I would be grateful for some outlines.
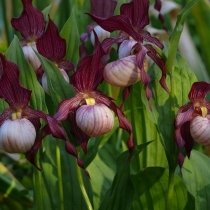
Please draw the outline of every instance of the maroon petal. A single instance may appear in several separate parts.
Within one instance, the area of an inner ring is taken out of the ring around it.
[[[170,92],[166,84],[166,68],[164,60],[162,58],[161,59],[159,55],[154,48],[150,45],[145,45],[145,46],[147,49],[148,50],[147,55],[158,65],[162,72],[162,76],[159,82],[160,82],[161,85],[169,94]]]
[[[55,25],[51,19],[49,19],[49,21],[47,29],[45,33],[41,38],[37,40],[37,44],[36,44],[38,52],[46,58],[56,63],[58,63],[65,57],[66,53],[66,41],[60,37],[57,26]]]
[[[55,119],[60,120],[66,120],[69,114],[69,112],[78,107],[82,99],[76,95],[76,96],[70,99],[63,100],[59,105],[58,110],[58,111],[54,116]]]
[[[126,17],[122,15],[118,15],[114,16],[111,17],[106,19],[104,18],[100,18],[93,15],[89,13],[87,13],[93,20],[105,30],[111,32],[118,30],[123,31],[131,36],[135,40],[141,42],[143,42],[143,39],[141,35],[136,31],[135,30],[132,25],[131,21]]]
[[[87,154],[87,147],[88,141],[90,138],[91,137],[87,135],[77,126],[76,119],[76,112],[74,109],[74,111],[70,113],[68,118],[70,122],[70,132],[75,136],[78,143],[79,143],[85,154]]]
[[[117,4],[117,0],[91,0],[91,13],[96,16],[104,18],[107,18],[113,15],[114,13],[115,8]]]
[[[0,127],[4,122],[4,121],[10,118],[11,118],[11,116],[13,112],[14,111],[10,108],[8,108],[4,110],[0,116]]]
[[[149,1],[147,0],[140,0],[142,1],[136,0],[134,0],[128,3],[124,4],[120,7],[120,14],[125,16],[129,19],[131,20],[133,27],[139,31],[143,29],[145,26],[149,24],[149,17],[148,13],[149,7]]]
[[[12,18],[11,23],[14,29],[20,32],[23,37],[29,41],[35,41],[43,35],[45,30],[45,25],[46,23],[43,16],[42,12],[35,8],[32,4],[32,0],[22,0],[23,6],[24,7],[22,12],[20,16],[17,18]]]
[[[104,104],[111,109],[112,109],[117,116],[119,121],[119,127],[127,131],[130,135],[127,141],[128,149],[129,147],[129,149],[131,153],[134,147],[134,144],[132,136],[132,126],[128,120],[125,116],[123,112],[111,101],[109,97],[99,92],[96,92],[96,94],[95,99],[97,103],[101,103]]]
[[[180,129],[181,133],[181,135],[185,143],[184,145],[188,158],[190,158],[190,154],[194,145],[194,141],[190,133],[190,121],[185,122],[183,125],[182,125]]]
[[[1,70],[3,69],[0,74],[0,97],[5,99],[5,101],[11,106],[9,107],[18,108],[19,106],[19,109],[25,107],[28,103],[30,99],[31,93],[31,91],[23,87],[20,82],[19,77],[19,70],[18,66],[14,63],[6,59],[4,55],[0,54],[1,61],[0,62],[2,66]]]
[[[163,44],[159,41],[160,40],[155,37],[151,36],[151,35],[148,31],[142,30],[140,33],[140,35],[144,38],[142,39],[146,42],[149,42],[154,44],[160,48],[161,49],[165,48],[164,47]]]
[[[87,54],[87,50],[85,46],[85,44],[89,39],[89,34],[87,33],[82,33],[80,36],[80,40],[82,43],[79,47],[79,54],[81,58],[84,58]]]
[[[179,109],[175,122],[175,128],[177,129],[181,127],[185,122],[190,121],[193,117],[194,109],[192,104],[187,104],[183,106]]]
[[[144,68],[144,60],[147,53],[147,49],[143,47],[142,47],[140,51],[136,54],[136,59],[138,67],[141,71],[140,73],[141,75],[141,80],[144,85],[146,89],[146,95],[148,102],[149,102],[152,96],[152,93],[150,89],[149,88],[149,84],[151,80],[149,76],[147,74]],[[152,109],[150,103],[148,103],[148,105],[150,109],[151,111]]]
[[[70,61],[66,60],[63,60],[58,63],[58,68],[63,69],[66,71],[73,71],[74,70],[74,66]]]
[[[210,84],[205,82],[195,82],[192,86],[192,87],[188,95],[189,98],[191,102],[195,101],[196,100],[200,100],[200,101],[204,100],[207,94],[210,90]]]
[[[99,84],[103,81],[103,74],[102,74],[104,66],[102,62],[101,61],[102,56],[105,54],[101,46],[101,45],[96,37],[97,37],[96,33],[94,31],[96,43],[95,44],[95,50],[93,54],[89,56],[86,57],[80,61],[78,69],[75,73],[71,75],[71,83],[78,92],[90,92],[96,89]]]
[[[123,93],[123,102],[120,107],[120,110],[123,110],[124,108],[124,103],[127,99],[129,97],[130,91],[130,87],[132,86],[128,86],[124,88]]]

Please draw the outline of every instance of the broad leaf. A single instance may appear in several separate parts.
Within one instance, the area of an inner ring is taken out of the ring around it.
[[[192,150],[190,159],[186,158],[182,169],[183,175],[183,179],[189,192],[195,197],[195,201],[196,209],[210,209],[210,194],[208,193],[210,190],[210,178],[209,180],[210,174],[210,167],[209,169],[210,162],[210,158],[199,152],[195,150]]]
[[[133,210],[146,210],[144,209],[153,210],[161,210],[166,209],[166,201],[168,186],[168,181],[169,173],[168,169],[163,168],[159,167],[149,167],[139,171],[136,175],[132,175],[131,178],[135,190],[133,206]],[[173,201],[172,208],[170,209],[179,210],[186,210],[191,209],[191,210],[195,209],[194,199],[192,195],[188,192],[186,187],[184,183],[181,178],[177,175],[175,175],[175,181]]]

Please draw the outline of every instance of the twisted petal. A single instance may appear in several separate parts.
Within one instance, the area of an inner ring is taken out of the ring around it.
[[[63,100],[59,105],[58,110],[58,111],[54,116],[55,119],[60,120],[66,120],[68,116],[69,112],[78,107],[81,101],[81,97],[80,99],[76,94],[76,96],[70,99]]]
[[[46,23],[43,16],[42,12],[33,7],[32,2],[32,0],[22,0],[23,6],[24,7],[22,12],[20,16],[17,18],[12,18],[11,23],[14,29],[20,32],[23,37],[29,41],[34,41],[41,37],[44,33],[45,29],[45,25]]]
[[[19,77],[19,70],[18,66],[14,63],[6,59],[4,55],[0,53],[0,58],[1,58],[0,62],[2,66],[0,70],[0,98],[4,98],[7,103],[8,103],[10,107],[14,108],[18,107],[21,108],[26,107],[30,99],[31,93],[31,91],[23,87],[20,82]]]
[[[117,116],[119,121],[119,127],[127,131],[130,135],[127,141],[127,145],[131,153],[134,147],[134,144],[132,136],[132,127],[130,123],[127,118],[126,118],[124,114],[110,99],[110,98],[103,94],[97,91],[95,99],[97,103],[101,103],[104,104],[111,109],[112,109]]]
[[[139,46],[141,48],[139,52],[136,55],[136,59],[138,67],[141,71],[140,71],[142,83],[143,83],[146,89],[146,96],[148,101],[150,101],[151,97],[152,97],[152,93],[150,89],[149,88],[149,84],[151,80],[150,78],[145,71],[144,66],[144,59],[147,53],[147,49],[143,47]],[[152,109],[150,103],[148,103],[148,105],[150,109],[151,111]]]
[[[4,110],[0,116],[0,127],[4,122],[4,121],[10,118],[13,112],[14,111],[10,108],[8,108]]]
[[[74,70],[74,66],[70,61],[66,60],[61,60],[63,61],[58,62],[58,68],[63,69],[66,71],[73,71]]]
[[[160,82],[161,85],[169,94],[170,92],[166,84],[166,69],[164,60],[162,58],[161,59],[159,55],[154,48],[150,45],[145,45],[145,46],[147,49],[148,50],[147,55],[158,65],[162,72],[162,76],[159,82]]]
[[[113,15],[114,13],[115,8],[117,4],[117,0],[91,0],[91,10],[92,8],[91,12],[92,14],[98,16],[98,17],[107,18]]]
[[[39,39],[38,39],[36,44],[38,52],[46,58],[56,63],[58,63],[63,59],[66,54],[66,41],[60,37],[57,26],[55,25],[51,19],[49,19],[49,21],[47,29],[44,35]]]
[[[142,1],[136,0],[134,0],[128,3],[124,4],[120,7],[120,14],[125,16],[129,19],[131,20],[133,27],[137,29],[138,31],[142,30],[145,26],[149,24],[149,18],[148,14],[149,6],[149,1],[147,0],[140,0]]]
[[[205,82],[195,82],[192,86],[192,87],[188,95],[189,98],[192,103],[194,101],[197,100],[203,101],[205,98],[207,94],[210,90],[210,84]]]

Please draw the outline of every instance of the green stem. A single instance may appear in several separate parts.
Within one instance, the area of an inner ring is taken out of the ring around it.
[[[80,187],[86,203],[87,207],[88,210],[93,210],[92,206],[86,191],[83,180],[81,169],[77,166],[77,173]]]
[[[64,210],[64,202],[63,187],[62,176],[61,165],[60,152],[61,148],[60,147],[60,143],[59,139],[56,139],[56,161],[57,165],[58,181],[59,189],[60,205],[60,210]]]
[[[135,108],[135,104],[134,102],[136,97],[134,91],[134,86],[133,84],[130,88],[130,109],[131,119],[132,129],[132,133],[134,141],[135,146],[136,145],[138,144],[137,139],[138,139],[136,127],[135,125],[136,121],[135,109],[136,107]],[[139,158],[137,158],[135,159],[136,163],[137,171],[140,170],[140,162]]]
[[[42,206],[43,202],[42,197],[42,191],[40,187],[42,181],[41,178],[42,180],[41,176],[41,172],[35,168],[34,169],[34,186],[35,200],[37,209],[42,210]],[[39,163],[40,157],[39,151],[36,155],[35,161],[36,161],[38,167],[39,167]]]
[[[171,210],[172,208],[173,195],[174,191],[174,184],[175,170],[169,168],[169,175],[168,186],[167,201],[166,206],[166,210]]]
[[[4,25],[6,36],[6,41],[8,46],[10,42],[9,30],[8,25],[10,24],[7,23],[6,10],[7,12],[6,5],[6,0],[3,0],[2,3],[2,11],[3,15]]]

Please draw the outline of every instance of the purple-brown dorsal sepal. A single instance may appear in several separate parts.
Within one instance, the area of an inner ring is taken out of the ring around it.
[[[135,40],[141,42],[143,42],[143,38],[142,37],[133,27],[131,22],[126,16],[120,15],[113,16],[106,19],[104,18],[100,18],[89,13],[87,13],[93,20],[105,30],[111,32],[118,30],[123,31],[129,35]]]
[[[55,25],[51,19],[49,19],[49,21],[47,29],[44,35],[38,40],[37,39],[37,44],[36,44],[38,52],[46,58],[56,63],[57,63],[63,59],[65,57],[66,53],[66,43],[65,39],[61,38],[59,34],[57,26]]]
[[[185,122],[183,125],[182,125],[180,129],[181,135],[184,140],[185,144],[184,145],[188,158],[190,158],[190,154],[192,150],[194,145],[194,141],[190,133],[190,121]]]
[[[128,3],[122,4],[120,8],[120,14],[125,16],[129,19],[130,19],[134,28],[139,31],[143,29],[145,26],[149,24],[149,17],[148,13],[149,9],[149,1],[147,0],[134,0]]]
[[[91,0],[91,13],[94,15],[99,16],[97,17],[107,18],[113,15],[117,4],[117,0]]]
[[[74,74],[71,75],[71,79],[70,81],[71,83],[78,92],[89,92],[94,91],[97,87],[103,80],[103,70],[104,66],[102,62],[101,61],[102,56],[105,54],[98,40],[96,33],[94,31],[95,37],[95,49],[93,54],[84,58],[80,61],[79,66],[77,70]]]
[[[210,92],[210,84],[205,82],[197,82],[193,83],[193,84],[190,91],[188,95],[188,97],[190,100],[192,102],[197,100],[202,101],[204,100],[208,92]]]
[[[141,48],[137,54],[136,55],[136,60],[138,67],[141,71],[140,70],[141,80],[144,85],[146,89],[146,96],[148,101],[148,105],[151,111],[151,109],[152,109],[150,104],[149,102],[152,96],[152,92],[149,88],[149,84],[151,80],[149,76],[146,72],[144,68],[144,60],[147,53],[148,52],[146,48],[142,47]]]
[[[125,116],[124,114],[116,105],[111,99],[111,98],[102,93],[98,91],[96,91],[95,94],[95,99],[97,103],[101,103],[105,105],[110,108],[110,109],[114,111],[114,112],[117,116],[119,121],[119,127],[127,131],[130,135],[127,141],[127,145],[129,146],[129,150],[132,151],[134,145],[132,135],[132,126],[128,120]]]
[[[76,108],[75,110],[69,113],[69,115],[68,119],[70,123],[70,131],[76,138],[76,140],[81,147],[84,153],[87,154],[87,147],[88,141],[90,138],[90,136],[89,136],[82,131],[77,125],[76,120]]]
[[[165,62],[159,55],[154,48],[150,45],[145,45],[145,48],[148,50],[147,54],[158,66],[161,70],[162,71],[162,75],[160,81],[159,81],[161,85],[166,91],[166,92],[170,93],[170,92],[167,86],[166,81],[166,69]]]
[[[11,107],[15,109],[16,107],[23,108],[27,105],[30,99],[31,93],[31,91],[23,87],[19,79],[19,70],[18,66],[14,63],[6,59],[4,55],[0,53],[0,57],[1,59],[0,61],[2,65],[2,70],[1,72],[2,74],[0,78],[0,98],[4,98],[5,100],[9,105]]]
[[[24,7],[22,12],[20,16],[17,18],[12,18],[11,23],[14,29],[20,32],[23,37],[29,42],[31,41],[35,41],[39,38],[44,34],[46,21],[44,19],[43,13],[34,7],[33,8],[32,1],[30,0],[22,0],[23,6]]]

